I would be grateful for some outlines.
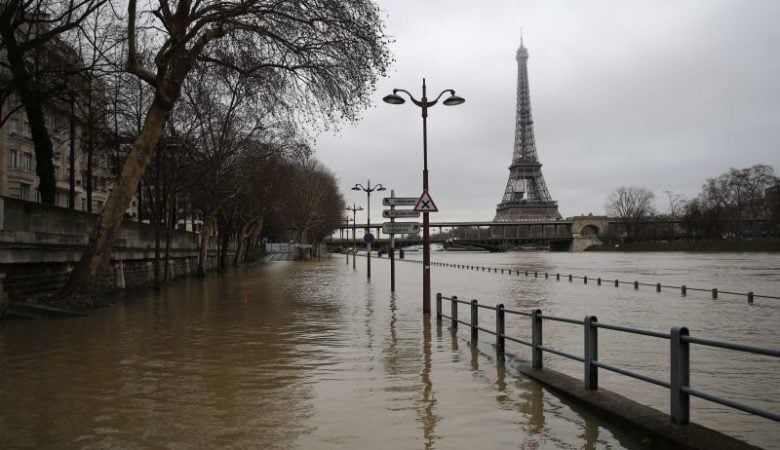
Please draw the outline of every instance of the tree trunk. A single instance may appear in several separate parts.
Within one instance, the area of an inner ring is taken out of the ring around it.
[[[253,221],[249,221],[242,225],[242,226],[238,233],[236,251],[233,260],[233,266],[238,267],[241,261],[243,252],[244,252],[246,246],[246,242],[249,236],[249,228],[253,226]]]
[[[259,234],[258,228],[262,230],[262,220],[256,219],[252,219],[244,224],[241,228],[238,235],[236,252],[233,259],[233,266],[238,267],[242,261],[246,259],[245,255],[247,252],[247,248],[250,241],[255,234]]]
[[[156,212],[154,215],[154,233],[155,237],[154,256],[153,266],[154,268],[154,276],[153,287],[156,292],[160,289],[160,279],[161,273],[160,269],[161,247],[160,224],[160,218]],[[158,211],[159,207],[154,209]]]
[[[93,108],[92,77],[90,74],[88,82],[87,95],[87,129],[85,130],[87,134],[87,155],[85,179],[83,183],[86,189],[87,211],[92,214],[93,210],[93,163],[95,143],[95,120]]]
[[[172,230],[175,229],[177,208],[176,201],[176,195],[172,193],[171,200],[171,209],[168,222],[166,229],[166,240],[164,262],[164,272],[163,279],[166,283],[169,279],[169,264],[170,252],[171,238]]]
[[[221,244],[219,262],[219,269],[222,270],[226,269],[227,265],[227,254],[229,249],[230,243],[230,232],[225,232],[221,237]]]
[[[25,66],[25,54],[18,46],[16,40],[15,29],[4,29],[2,35],[7,61],[17,85],[17,89],[21,102],[25,109],[34,146],[36,159],[36,174],[39,179],[38,190],[41,196],[41,202],[53,205],[55,201],[56,183],[54,172],[52,143],[45,125],[42,103],[47,100],[41,97],[34,85],[34,80]]]
[[[55,296],[60,297],[69,297],[86,289],[96,287],[91,285],[100,273],[106,266],[109,259],[117,231],[121,225],[125,212],[130,204],[145,170],[149,163],[156,144],[162,132],[166,117],[172,107],[157,94],[149,110],[143,127],[123,167],[115,188],[109,196],[90,236],[89,243],[76,267],[72,272],[69,281]]]
[[[76,130],[74,104],[75,106],[75,100],[71,92],[70,99],[69,142],[69,182],[68,205],[69,209],[76,209],[75,194],[75,143],[76,135],[75,137]]]
[[[200,249],[200,255],[198,263],[197,276],[202,277],[206,275],[208,268],[207,264],[208,256],[208,249],[212,227],[210,218],[204,215],[204,221],[203,228],[201,232]]]

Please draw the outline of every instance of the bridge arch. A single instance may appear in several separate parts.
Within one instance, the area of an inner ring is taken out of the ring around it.
[[[604,216],[597,216],[589,215],[587,216],[577,216],[573,217],[571,228],[571,232],[572,236],[591,237],[602,235],[606,233],[609,225],[608,217]]]
[[[591,237],[595,237],[601,234],[601,230],[594,224],[588,224],[584,226],[583,226],[580,233],[582,237],[588,238]]]

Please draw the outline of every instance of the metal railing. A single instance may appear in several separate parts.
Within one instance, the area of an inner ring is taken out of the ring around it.
[[[480,331],[496,336],[497,360],[505,361],[506,340],[530,347],[532,354],[532,368],[543,369],[542,356],[545,352],[583,363],[584,374],[583,378],[585,390],[598,390],[599,368],[603,369],[669,389],[671,397],[671,419],[673,423],[683,425],[689,423],[690,413],[690,395],[775,421],[780,421],[780,414],[764,410],[711,394],[690,386],[690,348],[691,344],[780,358],[780,350],[692,337],[686,327],[672,327],[670,333],[659,332],[597,322],[596,316],[587,316],[582,320],[546,315],[539,309],[524,311],[506,309],[503,304],[492,306],[480,305],[476,299],[469,302],[459,300],[457,296],[445,297],[439,292],[436,297],[436,322],[441,323],[443,318],[450,319],[453,330],[460,324],[469,326],[472,340],[477,340]],[[668,340],[670,344],[670,357],[671,364],[669,381],[661,380],[601,361],[598,356],[598,328]],[[583,356],[573,355],[543,344],[543,323],[546,320],[578,325],[584,327]],[[531,342],[505,334],[505,322],[507,314],[531,318]],[[495,311],[496,328],[492,330],[479,326],[479,309]],[[463,321],[458,318],[458,304],[470,305],[470,321]],[[445,315],[442,310],[442,300],[448,300],[451,304],[450,315]]]

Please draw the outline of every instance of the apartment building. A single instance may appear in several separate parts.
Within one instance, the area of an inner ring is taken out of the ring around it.
[[[88,164],[85,148],[85,127],[83,123],[74,123],[74,134],[71,140],[71,114],[53,102],[45,108],[46,125],[53,145],[53,160],[56,183],[55,205],[63,207],[71,207],[69,200],[71,196],[71,181],[73,177],[73,185],[74,209],[85,211],[90,209],[87,203],[87,182]],[[12,94],[3,105],[2,111],[12,111],[0,128],[0,195],[36,202],[40,200],[34,145],[31,137],[29,125],[23,108],[19,108],[18,98]],[[92,211],[97,212],[101,209],[113,184],[113,178],[110,168],[110,154],[104,149],[98,148],[93,152],[92,165]],[[74,169],[71,173],[71,164]]]

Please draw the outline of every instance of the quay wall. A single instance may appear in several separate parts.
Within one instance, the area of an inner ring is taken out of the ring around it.
[[[0,301],[25,302],[34,297],[53,293],[66,282],[70,273],[80,258],[97,216],[89,213],[0,196]],[[154,260],[155,232],[152,226],[127,220],[123,223],[118,233],[109,262],[95,289],[106,292],[119,289],[151,285],[154,279]],[[174,231],[171,236],[169,263],[169,279],[195,275],[197,268],[199,235],[190,232]],[[214,269],[217,264],[217,239],[211,239],[207,269]],[[164,232],[161,238],[161,254],[164,254],[165,241]]]

